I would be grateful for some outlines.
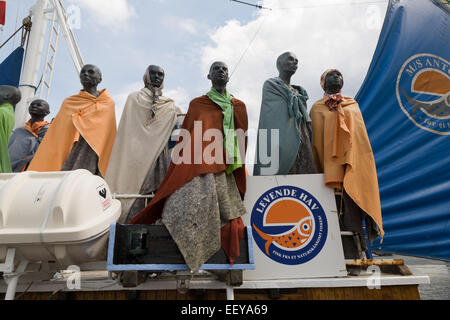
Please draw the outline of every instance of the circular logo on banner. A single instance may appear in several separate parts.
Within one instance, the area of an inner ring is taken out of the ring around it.
[[[326,241],[328,233],[328,225],[325,213],[318,200],[305,190],[291,186],[281,186],[272,189],[263,194],[256,203],[252,211],[251,222],[253,230],[253,236],[260,250],[271,259],[279,263],[286,265],[298,265],[303,264],[311,260],[321,252]]]
[[[398,76],[396,88],[397,99],[403,111],[416,126],[433,133],[443,135],[450,135],[450,63],[441,57],[430,54],[419,54],[409,58],[402,67]]]

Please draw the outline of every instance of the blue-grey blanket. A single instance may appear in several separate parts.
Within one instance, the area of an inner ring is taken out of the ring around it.
[[[264,84],[256,152],[256,163],[254,167],[254,176],[277,175],[287,175],[295,162],[301,142],[301,136],[300,127],[303,121],[307,123],[307,125],[312,140],[311,124],[311,120],[307,111],[307,101],[309,98],[305,89],[299,86],[291,86],[299,92],[298,95],[291,91],[281,78],[278,77],[267,80]],[[272,129],[279,129],[279,140],[274,135],[272,140]],[[279,154],[278,162],[275,156],[278,148]]]
[[[19,128],[13,131],[10,140],[8,147],[13,172],[21,172],[27,164],[29,164],[33,158],[49,127],[45,125],[38,134],[38,137],[36,137],[30,132],[24,128]]]

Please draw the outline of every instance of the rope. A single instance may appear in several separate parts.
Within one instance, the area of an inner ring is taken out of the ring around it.
[[[18,32],[22,30],[25,26],[24,25],[18,29],[0,46],[0,49],[10,41]]]
[[[26,41],[29,36],[31,29],[32,26],[31,17],[29,16],[23,20],[23,22],[22,26],[13,33],[0,47],[0,50],[4,46],[20,31],[22,31],[21,40],[21,47],[23,47],[24,46]]]
[[[344,3],[322,3],[310,5],[304,5],[292,7],[287,7],[273,8],[273,10],[284,10],[303,9],[307,8],[328,7],[342,6],[355,5],[363,5],[381,3],[385,3],[389,0],[373,0],[369,1],[363,1]]]

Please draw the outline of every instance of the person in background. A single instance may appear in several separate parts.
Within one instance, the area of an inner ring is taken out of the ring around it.
[[[25,171],[33,158],[49,128],[49,122],[45,121],[45,117],[50,114],[50,109],[49,105],[46,101],[39,99],[32,101],[29,107],[29,112],[31,119],[27,122],[23,128],[18,128],[13,131],[8,147],[12,169],[16,173]]]

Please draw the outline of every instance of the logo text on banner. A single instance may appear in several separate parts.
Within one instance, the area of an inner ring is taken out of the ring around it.
[[[409,58],[404,64],[399,72],[396,89],[397,97],[399,104],[403,111],[414,124],[423,129],[437,134],[446,135],[450,134],[450,66],[448,61],[436,55],[428,54],[418,54]]]

